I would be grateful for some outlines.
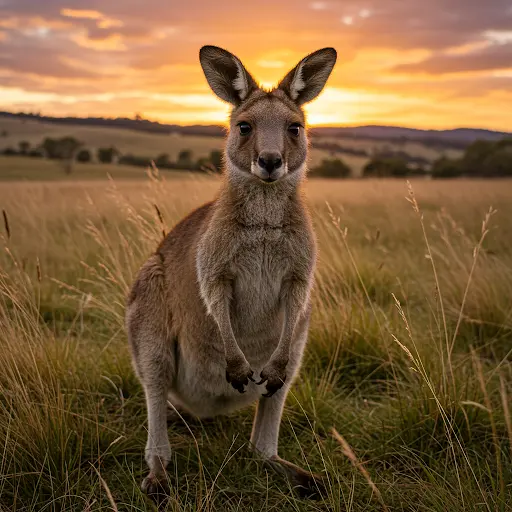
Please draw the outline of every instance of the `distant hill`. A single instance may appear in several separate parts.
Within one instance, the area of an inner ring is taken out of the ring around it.
[[[417,141],[429,146],[463,148],[475,140],[498,140],[504,137],[512,136],[512,133],[494,131],[482,129],[462,128],[447,130],[425,130],[401,127],[370,125],[354,127],[317,127],[310,130],[312,137],[349,138],[398,141]],[[28,113],[13,113],[0,111],[0,117],[21,119],[66,125],[97,126],[103,127],[122,128],[139,131],[166,134],[173,134],[219,137],[225,136],[225,128],[217,125],[197,125],[185,126],[161,123],[142,119],[118,118],[104,118],[54,117]]]
[[[323,136],[342,137],[350,136],[364,138],[391,139],[406,139],[413,140],[440,139],[457,142],[462,142],[468,144],[478,139],[483,140],[498,140],[507,136],[512,136],[512,133],[494,131],[485,129],[459,128],[447,130],[425,130],[401,127],[384,126],[374,125],[351,127],[324,127],[316,128],[314,131]]]
[[[13,119],[23,119],[45,123],[51,123],[65,125],[93,126],[130,129],[132,130],[165,134],[178,133],[184,135],[192,135],[222,137],[225,135],[225,130],[222,126],[216,125],[194,125],[186,126],[167,124],[141,119],[119,118],[102,118],[90,117],[86,118],[72,117],[57,117],[45,116],[28,113],[15,113],[0,111],[0,117],[5,117]]]

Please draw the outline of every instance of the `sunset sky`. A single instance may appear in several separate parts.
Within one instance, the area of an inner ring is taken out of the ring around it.
[[[183,0],[0,0],[0,110],[40,111],[48,115],[133,117],[136,112],[152,120],[185,124],[225,122],[228,108],[209,91],[198,61],[198,49],[206,43],[221,46],[238,55],[255,78],[267,87],[276,82],[305,54],[328,45],[338,50],[338,63],[322,96],[307,108],[310,124],[333,125],[384,124],[427,128],[478,127],[512,131],[512,0],[355,0],[333,1],[281,0],[237,1]]]

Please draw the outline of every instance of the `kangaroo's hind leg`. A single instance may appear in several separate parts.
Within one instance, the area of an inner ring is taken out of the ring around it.
[[[326,493],[322,477],[305,470],[278,456],[278,441],[281,419],[286,399],[294,374],[298,371],[307,336],[307,321],[298,332],[294,345],[295,350],[287,370],[290,376],[279,390],[270,396],[261,396],[258,403],[251,436],[251,444],[254,449],[273,470],[287,478],[294,490],[302,497],[317,498]]]
[[[251,445],[266,464],[280,474],[287,478],[295,492],[303,497],[320,497],[324,492],[324,486],[320,475],[313,474],[280,457],[278,453],[278,440],[280,423],[288,388],[284,386],[271,397],[261,397],[258,403],[251,438]]]
[[[148,436],[145,451],[145,459],[150,470],[148,475],[144,480],[142,484],[142,490],[151,496],[156,497],[160,494],[168,494],[168,490],[167,475],[165,470],[171,458],[171,450],[167,430],[167,394],[166,377],[157,370],[156,365],[153,368],[154,374],[144,382],[144,389],[146,401],[148,420]]]
[[[159,271],[159,263],[150,259],[141,270],[141,275],[135,284],[130,297],[126,315],[126,324],[133,357],[134,367],[144,389],[146,401],[148,421],[148,436],[145,451],[145,459],[149,467],[149,473],[142,483],[142,490],[159,502],[163,501],[168,494],[169,488],[165,469],[171,458],[171,450],[167,432],[168,394],[175,380],[176,368],[176,341],[170,334],[170,328],[162,286],[163,275]]]

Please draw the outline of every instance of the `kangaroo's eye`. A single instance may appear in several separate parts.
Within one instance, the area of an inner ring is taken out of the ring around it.
[[[301,125],[298,123],[293,123],[288,127],[288,131],[290,134],[291,135],[295,137],[298,137],[300,134]]]
[[[244,136],[249,135],[252,130],[252,128],[250,124],[246,122],[242,122],[238,123],[239,130],[241,135]]]

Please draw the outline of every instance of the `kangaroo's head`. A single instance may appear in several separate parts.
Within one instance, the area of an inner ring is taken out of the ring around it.
[[[237,179],[247,178],[263,183],[272,183],[294,177],[301,177],[304,172],[308,146],[305,128],[305,118],[303,105],[317,97],[322,90],[334,66],[337,54],[333,48],[324,48],[305,57],[285,76],[276,88],[270,91],[262,90],[237,57],[226,50],[213,46],[203,46],[200,51],[200,61],[208,83],[215,94],[233,106],[230,119],[230,129],[226,145],[227,172]]]

